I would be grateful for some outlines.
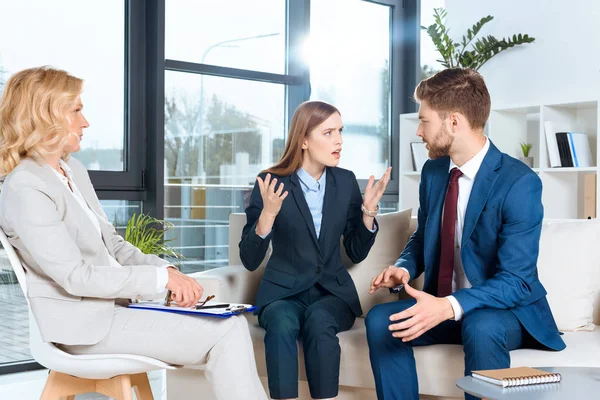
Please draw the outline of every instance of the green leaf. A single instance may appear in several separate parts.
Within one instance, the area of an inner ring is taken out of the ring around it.
[[[145,254],[152,254],[160,256],[162,255],[179,260],[183,259],[183,256],[168,245],[167,244],[175,239],[165,239],[165,233],[175,227],[170,223],[164,220],[160,220],[145,214],[134,214],[129,220],[126,227],[125,240],[137,247]]]
[[[442,8],[434,8],[434,23],[427,27],[422,26],[421,29],[426,30],[433,42],[441,57],[437,61],[445,67],[450,68],[457,67],[478,69],[493,57],[501,52],[518,45],[535,42],[535,38],[530,37],[526,34],[513,34],[511,38],[498,40],[494,36],[490,35],[475,39],[485,25],[495,18],[489,15],[482,18],[471,27],[467,29],[466,35],[463,35],[460,42],[455,42],[450,38],[448,29],[446,26],[447,11]],[[467,48],[470,44],[471,48]]]

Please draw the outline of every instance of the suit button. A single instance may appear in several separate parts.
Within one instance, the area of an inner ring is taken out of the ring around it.
[[[319,274],[323,271],[322,270],[321,266],[318,266],[315,270],[317,274]]]

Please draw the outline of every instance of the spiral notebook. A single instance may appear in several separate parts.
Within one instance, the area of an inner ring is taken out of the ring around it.
[[[490,383],[504,387],[511,387],[529,385],[561,382],[561,375],[558,373],[552,373],[537,369],[526,367],[519,367],[517,368],[513,368],[490,370],[473,371],[472,374],[473,378],[479,379]]]

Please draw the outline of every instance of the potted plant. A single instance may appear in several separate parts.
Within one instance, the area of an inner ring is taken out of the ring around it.
[[[138,215],[134,213],[127,223],[125,235],[125,240],[137,247],[145,254],[152,254],[166,257],[175,264],[179,264],[179,261],[183,259],[183,255],[174,250],[168,243],[176,239],[165,239],[165,234],[173,228],[173,224],[163,220],[159,220],[146,214],[140,214]]]
[[[527,143],[521,142],[520,146],[523,154],[523,156],[518,158],[520,160],[531,168],[533,168],[534,160],[534,158],[529,156],[529,153],[533,145],[531,143]]]
[[[427,27],[422,26],[421,28],[427,31],[442,58],[437,60],[442,65],[447,68],[470,68],[477,70],[493,57],[501,52],[518,45],[535,42],[535,38],[530,37],[526,34],[515,34],[507,38],[498,39],[491,35],[484,36],[476,39],[475,38],[485,24],[491,21],[493,17],[489,15],[482,18],[468,30],[466,35],[463,35],[461,41],[455,41],[450,38],[448,29],[445,23],[447,12],[444,8],[434,8],[434,24]]]

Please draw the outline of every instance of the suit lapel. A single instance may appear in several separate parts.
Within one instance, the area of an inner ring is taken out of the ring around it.
[[[92,186],[87,184],[87,182],[80,178],[77,173],[73,170],[73,180],[88,207],[97,217],[99,223],[102,239],[110,255],[114,257],[115,254],[113,245],[111,240],[110,240],[113,228],[111,224],[110,228],[105,221],[103,213],[96,209],[90,199],[96,193],[89,193],[94,190]]]
[[[465,215],[461,246],[464,247],[473,232],[477,222],[489,197],[491,192],[498,177],[497,169],[501,166],[501,154],[497,148],[490,141],[490,147],[477,173],[469,199]]]
[[[316,234],[316,232],[311,213],[309,209],[303,192],[298,179],[296,171],[290,176],[290,180],[292,184],[292,195],[307,226],[310,233],[312,239],[317,249],[320,251],[319,247],[319,243]]]
[[[329,229],[333,223],[330,219],[335,219],[335,212],[337,189],[335,179],[330,168],[327,168],[326,174],[326,183],[322,214],[322,219],[319,237],[319,244],[321,249],[324,250],[327,234],[329,233]]]

